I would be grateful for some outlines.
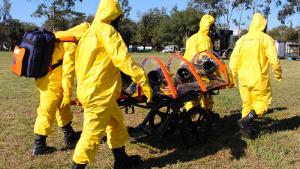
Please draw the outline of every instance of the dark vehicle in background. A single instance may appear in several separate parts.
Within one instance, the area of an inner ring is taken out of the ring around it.
[[[217,41],[213,42],[214,44],[214,51],[218,53],[221,58],[225,59],[229,59],[230,56],[235,45],[235,44],[239,37],[235,35],[233,35],[233,31],[231,30],[226,30],[222,29],[224,30],[219,30],[220,39]]]
[[[219,40],[214,42],[214,51],[218,53],[221,58],[225,59],[229,59],[235,45],[235,44],[239,38],[239,36],[233,35],[233,31],[231,30],[219,30],[220,38]],[[278,52],[278,57],[281,59],[289,58],[293,60],[300,59],[300,44],[298,43],[288,42],[275,40],[275,44]]]

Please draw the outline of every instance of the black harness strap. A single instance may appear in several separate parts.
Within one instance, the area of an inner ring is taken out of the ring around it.
[[[53,70],[61,65],[62,65],[63,61],[64,60],[59,60],[58,63],[54,64],[50,66],[51,68],[51,70]]]

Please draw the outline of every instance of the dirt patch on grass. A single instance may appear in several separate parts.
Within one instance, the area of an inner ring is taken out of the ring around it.
[[[295,169],[300,169],[300,150],[298,150],[297,152],[296,150],[295,156],[296,158],[294,166]]]

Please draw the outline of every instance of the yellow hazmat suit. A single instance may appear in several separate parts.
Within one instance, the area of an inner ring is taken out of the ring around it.
[[[60,107],[62,100],[63,96],[70,98],[72,94],[72,90],[73,82],[75,74],[75,53],[77,45],[73,42],[56,42],[54,50],[52,57],[52,65],[57,63],[61,60],[63,60],[62,66],[59,66],[49,73],[44,77],[35,80],[36,86],[40,93],[40,102],[39,106],[37,110],[37,117],[34,128],[34,133],[39,135],[48,136],[52,131],[51,126],[56,118],[59,127],[62,127],[69,123],[72,120],[73,116],[69,106]],[[56,38],[60,38],[64,37],[75,36],[78,40],[81,35],[88,27],[88,23],[84,23],[69,30],[55,33]]]
[[[249,32],[243,36],[238,40],[230,58],[230,62],[229,64],[234,80],[238,76],[239,84],[239,88],[241,97],[243,104],[242,117],[246,117],[252,109],[255,110],[256,114],[261,117],[265,114],[268,108],[271,103],[272,96],[270,82],[268,74],[269,70],[269,63],[272,64],[273,73],[275,74],[275,77],[279,82],[282,78],[282,72],[275,45],[273,40],[270,36],[263,32],[266,27],[267,21],[261,14],[257,13],[254,15],[250,25]]]
[[[210,26],[215,22],[214,18],[211,15],[205,14],[201,19],[199,27],[200,28],[198,32],[187,39],[186,46],[186,50],[184,56],[184,58],[188,60],[188,61],[192,61],[193,57],[198,53],[207,50],[213,50],[213,45],[211,39],[208,35],[209,35]],[[214,104],[212,96],[207,96],[207,98],[202,97],[201,102],[201,106],[206,108],[210,110],[213,108],[213,104]],[[196,103],[189,102],[185,104],[186,109],[190,109]]]
[[[96,149],[106,130],[107,136],[107,142],[110,149],[123,147],[128,139],[128,135],[127,130],[123,121],[124,117],[117,103],[117,100],[121,92],[121,81],[120,70],[131,77],[133,81],[142,86],[142,89],[147,98],[151,98],[152,91],[149,86],[145,72],[138,65],[133,62],[125,44],[120,35],[110,23],[122,14],[122,12],[117,0],[101,0],[93,22],[88,30],[80,40],[76,56],[75,70],[77,79],[77,97],[82,104],[84,109],[84,120],[83,129],[80,140],[77,144],[73,157],[73,161],[78,164],[86,164],[93,160],[95,156]]]

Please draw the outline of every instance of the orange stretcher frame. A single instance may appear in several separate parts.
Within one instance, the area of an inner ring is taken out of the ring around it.
[[[180,53],[178,53],[178,52],[173,55],[176,57],[177,57],[186,64],[188,68],[196,79],[197,82],[199,86],[203,92],[207,92],[207,89],[205,85],[201,79],[201,78],[197,72],[196,71],[195,67],[188,61],[184,58],[183,57]]]
[[[178,96],[178,94],[174,84],[166,67],[162,61],[162,60],[155,56],[149,56],[145,58],[144,58],[142,62],[141,61],[141,66],[144,67],[148,60],[151,59],[155,61],[161,69],[169,88],[173,99],[176,99]],[[183,57],[179,52],[176,52],[173,56],[173,58],[178,58],[184,63],[195,78],[200,88],[203,93],[207,92],[207,88],[201,79],[200,75],[197,73],[196,69],[193,64],[184,58]],[[229,78],[227,74],[227,69],[226,65],[222,62],[210,51],[202,51],[205,52],[215,61],[216,61],[219,66],[220,71],[224,74],[225,80],[228,85],[230,83]],[[138,100],[141,101],[142,99],[141,91],[141,87],[139,85],[137,89],[138,91]],[[77,100],[71,105],[78,105],[80,104]],[[121,97],[120,97],[121,99],[123,98]]]
[[[203,51],[206,52],[214,61],[218,62],[217,63],[220,67],[220,69],[223,74],[228,85],[229,85],[230,81],[229,83],[229,77],[227,75],[227,69],[226,65],[217,58],[211,51],[207,50],[208,51]]]
[[[166,80],[172,96],[175,100],[177,97],[177,91],[175,87],[173,82],[172,81],[167,69],[161,60],[155,56],[148,56],[150,57],[146,57],[142,62],[142,66],[144,66],[146,62],[147,62],[149,58],[152,59],[157,62],[162,71],[163,74]]]

